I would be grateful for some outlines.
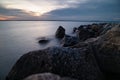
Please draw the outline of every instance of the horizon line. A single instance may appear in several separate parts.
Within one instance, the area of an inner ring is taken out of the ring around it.
[[[105,20],[0,20],[1,21],[74,21],[78,22],[76,21],[81,22],[120,22],[120,21],[112,20],[111,21]]]

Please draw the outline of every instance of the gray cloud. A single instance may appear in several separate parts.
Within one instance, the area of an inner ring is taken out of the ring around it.
[[[54,10],[45,14],[44,13],[44,17],[45,15],[49,16],[47,17],[52,19],[53,17],[57,19],[57,18],[62,19],[67,19],[82,20],[115,20],[115,18],[119,19],[120,17],[120,8],[119,10],[120,6],[120,1],[118,0],[110,0],[112,1],[108,0],[104,1],[106,0],[94,0],[92,1],[93,2],[89,1],[86,3],[80,4],[78,7],[74,8],[67,8]]]
[[[46,13],[41,16],[33,16],[24,11],[20,9],[9,9],[2,6],[0,6],[0,15],[12,16],[16,16],[18,18],[14,18],[14,20],[120,20],[120,8],[119,10],[120,6],[120,1],[118,0],[91,0],[93,1],[89,0],[80,0],[83,2],[79,2],[79,0],[52,0],[52,4],[53,3],[57,5],[61,5],[61,6],[66,3],[72,6],[77,6],[75,7],[69,7],[56,9]],[[38,0],[34,0],[35,1],[36,1],[40,2]],[[32,0],[30,0],[28,1],[34,1]],[[47,1],[49,0],[44,0]]]

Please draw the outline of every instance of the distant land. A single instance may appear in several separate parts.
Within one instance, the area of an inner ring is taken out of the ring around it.
[[[120,21],[109,21],[97,20],[0,20],[1,21],[66,21],[79,22],[120,22]]]

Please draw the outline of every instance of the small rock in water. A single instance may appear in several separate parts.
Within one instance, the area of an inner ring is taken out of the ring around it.
[[[38,42],[42,44],[48,43],[50,40],[44,37],[43,37],[41,38],[40,38]]]

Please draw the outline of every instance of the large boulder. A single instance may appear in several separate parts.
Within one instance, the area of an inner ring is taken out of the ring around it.
[[[18,60],[9,73],[6,78],[6,80],[20,80],[30,75],[40,73],[49,72],[60,75],[60,76],[64,76],[78,79],[79,80],[104,80],[101,78],[103,78],[102,74],[97,64],[94,56],[91,50],[90,50],[86,48],[78,48],[80,49],[75,48],[57,47],[52,47],[50,48],[49,48],[42,50],[30,52],[24,55]]]
[[[119,72],[120,74],[120,63],[119,65],[120,61],[120,25],[116,25],[116,26],[111,29],[112,30],[106,31],[108,32],[104,34],[106,35],[101,36],[100,40],[99,38],[98,41],[99,42],[95,43],[98,47],[97,46],[98,50],[97,48],[98,55],[97,53],[98,57],[99,61],[100,59],[101,64],[105,71],[106,70],[114,72]]]
[[[78,43],[79,41],[80,40],[76,37],[70,36],[64,36],[64,37],[61,42],[61,45],[64,47],[72,46]]]
[[[93,46],[94,46],[94,50],[97,50],[94,52],[96,52],[95,54],[97,59],[102,71],[108,76],[109,80],[111,80],[113,77],[113,80],[120,80],[120,75],[119,77],[120,73],[120,25],[117,25],[115,26],[111,29],[106,32],[106,33],[99,38],[97,42],[95,42]]]
[[[55,38],[63,38],[65,35],[65,29],[61,26],[60,25],[56,32],[55,36],[57,37]]]
[[[78,79],[74,79],[67,77],[61,77],[58,75],[50,73],[41,73],[37,74],[31,75],[24,79],[25,80],[76,80]]]
[[[86,39],[94,37],[95,33],[91,30],[89,30],[85,28],[80,28],[77,32],[77,37],[78,37],[80,41],[85,41]]]

